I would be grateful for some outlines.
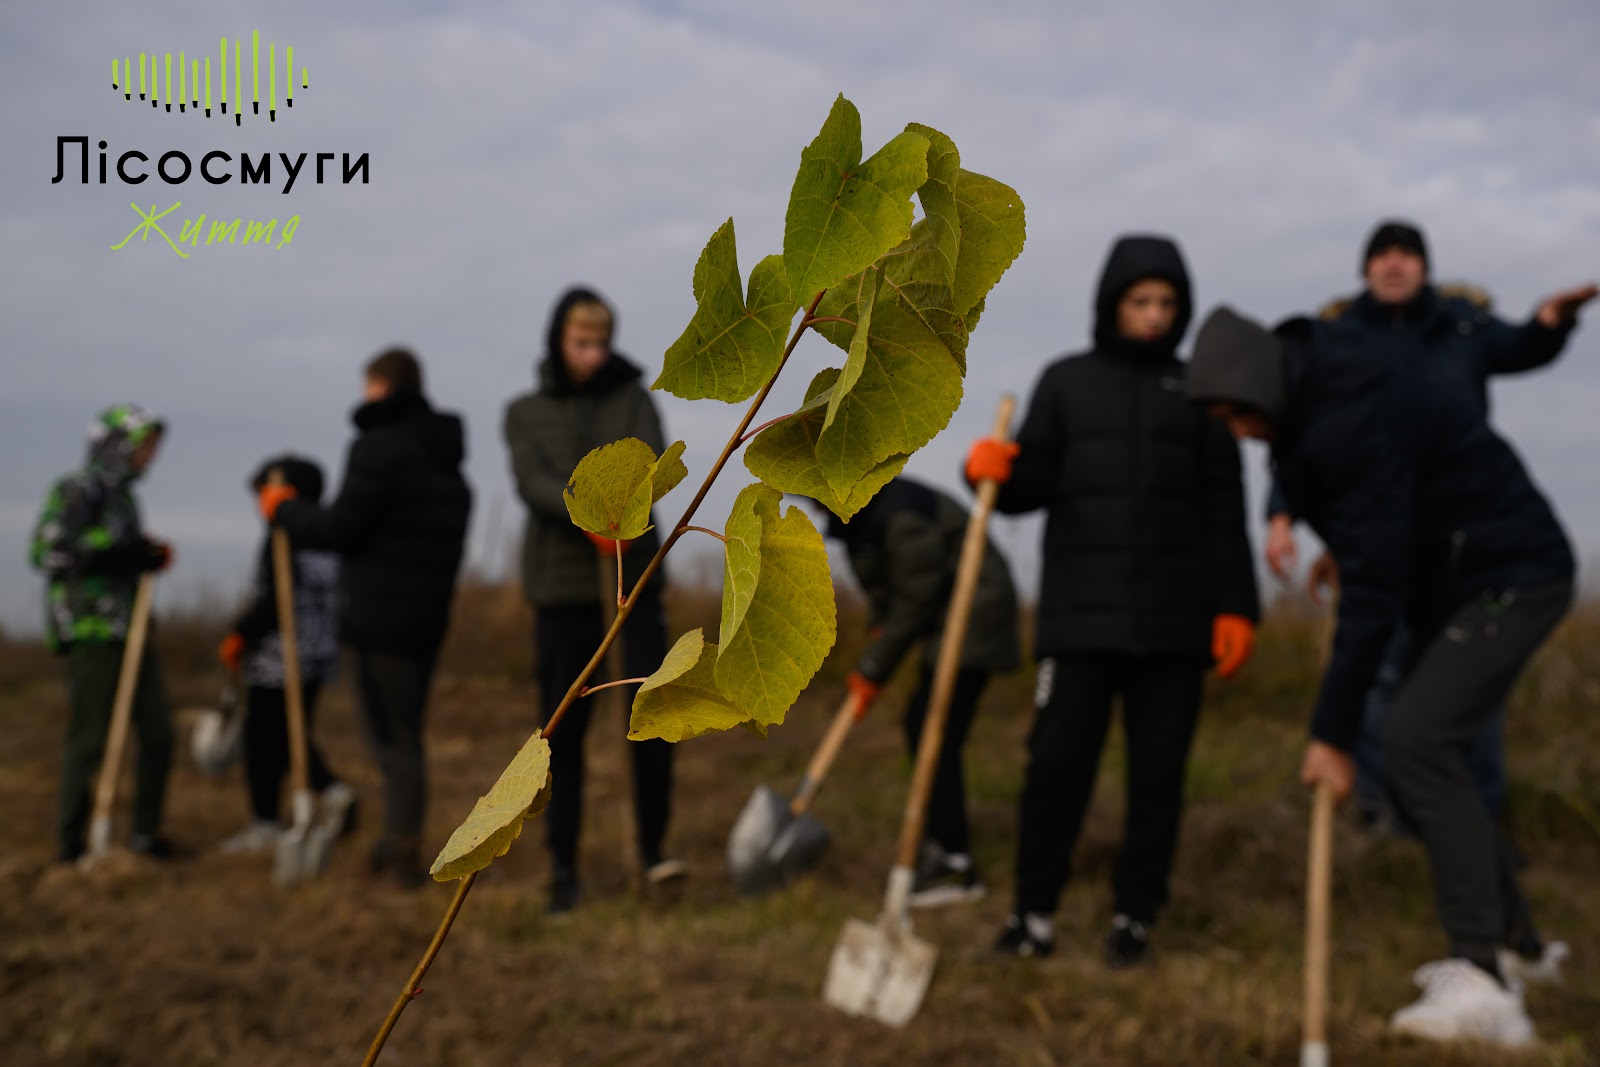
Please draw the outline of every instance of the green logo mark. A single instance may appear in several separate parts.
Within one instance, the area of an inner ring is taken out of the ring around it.
[[[148,99],[152,107],[164,106],[169,113],[176,102],[180,113],[192,108],[210,118],[213,106],[213,71],[211,58],[189,60],[184,50],[177,54],[177,90],[174,94],[173,53],[138,53],[138,96],[141,101]],[[233,110],[236,126],[241,124],[245,100],[243,70],[243,49],[240,39],[233,40]],[[250,85],[251,114],[260,115],[262,62],[258,30],[250,33],[251,72]],[[223,36],[220,41],[216,100],[223,116],[229,113],[229,39]],[[268,81],[267,98],[269,121],[275,122],[278,105],[278,68],[276,43],[269,40],[265,67]],[[112,59],[113,90],[121,91],[127,101],[133,99],[134,77],[132,58]],[[292,107],[295,81],[294,46],[284,47],[284,107]],[[298,70],[301,90],[309,89],[309,72],[303,64]]]

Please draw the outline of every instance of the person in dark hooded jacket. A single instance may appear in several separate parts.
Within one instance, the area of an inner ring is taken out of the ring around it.
[[[471,509],[471,491],[461,471],[466,452],[461,417],[435,410],[424,396],[421,366],[412,352],[398,348],[383,352],[365,366],[364,402],[352,415],[359,434],[349,448],[340,492],[326,508],[298,497],[292,486],[268,484],[259,492],[262,515],[285,528],[298,549],[332,549],[342,556],[339,635],[354,651],[365,729],[385,781],[385,830],[371,856],[372,873],[403,888],[420,885],[424,877],[420,849],[426,801],[424,714],[438,653],[446,632]]]
[[[866,710],[909,651],[921,642],[923,655],[917,686],[907,704],[903,722],[908,751],[915,758],[932,694],[933,680],[969,517],[955,500],[910,478],[895,477],[846,523],[829,513],[826,536],[844,541],[854,573],[870,606],[871,636],[847,682]],[[1020,665],[1017,598],[1006,561],[992,541],[987,543],[979,572],[928,805],[926,833],[909,903],[920,908],[979,899],[985,888],[971,859],[962,748],[990,676],[1013,670]]]
[[[1128,748],[1128,821],[1115,873],[1115,917],[1106,941],[1106,961],[1113,967],[1137,964],[1148,956],[1148,929],[1164,902],[1178,835],[1186,762],[1199,714],[1204,673],[1215,659],[1225,677],[1248,658],[1259,608],[1248,537],[1238,448],[1225,432],[1188,405],[1183,389],[1185,367],[1175,354],[1191,315],[1190,282],[1178,247],[1165,237],[1134,236],[1118,239],[1105,264],[1095,301],[1094,350],[1051,363],[1038,381],[1014,446],[984,440],[974,445],[967,467],[969,482],[991,477],[1003,483],[996,507],[1005,514],[1047,509],[1035,649],[1039,664],[1029,758],[1020,806],[1016,905],[996,948],[1022,955],[1041,955],[1053,949],[1052,922],[1090,799],[1115,697],[1121,695]]]
[[[249,602],[219,647],[219,660],[246,688],[242,740],[245,781],[253,821],[219,845],[223,853],[248,853],[273,849],[280,835],[280,795],[291,765],[286,696],[287,675],[278,616],[272,542],[269,530],[257,554]],[[314,720],[318,694],[336,675],[338,658],[338,554],[326,549],[301,549],[291,544],[291,575],[309,787],[318,795],[319,818],[348,830],[354,823],[355,792],[331,771],[316,740]],[[258,495],[276,472],[295,492],[297,499],[313,504],[321,503],[324,477],[319,464],[290,453],[267,460],[246,483]]]
[[[1521,982],[1503,973],[1499,949],[1508,937],[1495,826],[1477,791],[1468,761],[1471,747],[1536,650],[1567,610],[1573,593],[1574,559],[1563,528],[1512,449],[1489,428],[1481,407],[1433,383],[1420,363],[1394,360],[1337,324],[1293,319],[1271,333],[1225,308],[1211,314],[1200,333],[1189,379],[1190,396],[1228,424],[1234,435],[1268,441],[1285,501],[1322,538],[1338,568],[1340,588],[1337,626],[1299,776],[1306,785],[1327,786],[1342,801],[1354,787],[1352,747],[1361,729],[1366,699],[1399,619],[1405,617],[1415,640],[1413,664],[1384,718],[1382,739],[1389,787],[1401,814],[1415,826],[1428,853],[1439,917],[1449,940],[1450,956],[1423,966],[1414,975],[1423,997],[1393,1016],[1394,1030],[1431,1039],[1473,1038],[1511,1047],[1531,1045],[1534,1031],[1522,1004]],[[1561,294],[1540,310],[1546,326],[1568,327],[1593,289]]]
[[[601,559],[615,559],[616,542],[578,529],[568,515],[563,491],[581,458],[597,447],[630,437],[640,439],[659,456],[665,448],[659,417],[642,383],[640,368],[610,347],[616,318],[609,305],[590,289],[572,288],[560,298],[551,314],[544,356],[537,369],[539,388],[510,402],[502,422],[514,480],[528,513],[521,554],[524,595],[536,613],[536,666],[545,723],[602,640]],[[577,866],[583,785],[583,743],[595,701],[585,697],[571,708],[551,740],[551,775],[559,782],[545,814],[552,863],[549,910],[562,913],[576,905],[579,889]],[[639,854],[647,879],[654,884],[681,876],[683,865],[662,855],[670,813],[673,745],[658,738],[629,744]],[[641,594],[620,632],[626,677],[646,677],[659,667],[667,650],[659,571]],[[624,588],[631,589],[661,544],[654,528],[622,546]]]

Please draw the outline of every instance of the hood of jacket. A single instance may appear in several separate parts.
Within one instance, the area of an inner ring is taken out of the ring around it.
[[[1189,363],[1186,385],[1190,399],[1198,403],[1225,402],[1261,412],[1276,425],[1287,410],[1287,390],[1283,346],[1278,336],[1261,325],[1225,306],[1219,306],[1210,313],[1200,327]]]
[[[463,421],[457,415],[436,411],[421,393],[411,390],[397,390],[382,399],[365,403],[355,409],[352,419],[357,428],[365,432],[387,427],[403,427],[419,441],[427,455],[442,469],[456,469],[465,459],[465,438]]]
[[[165,421],[135,404],[113,406],[99,414],[90,426],[87,435],[87,469],[98,477],[114,483],[133,481],[139,474],[133,470],[133,454],[151,435],[164,433]]]
[[[580,384],[572,382],[560,353],[560,344],[566,321],[573,308],[580,303],[598,303],[610,309],[610,305],[594,291],[583,287],[574,287],[565,292],[552,310],[547,326],[545,353],[536,367],[536,378],[541,389],[555,396],[586,394],[595,395],[609,393],[622,385],[642,379],[642,370],[615,350],[611,350],[609,358],[590,379]],[[614,336],[616,322],[613,310],[612,327]]]
[[[1149,235],[1132,235],[1119,238],[1109,252],[1100,277],[1094,308],[1093,340],[1099,350],[1135,356],[1172,356],[1192,319],[1192,293],[1190,279],[1180,250],[1175,242],[1165,237]],[[1176,290],[1178,308],[1171,329],[1163,336],[1152,341],[1139,341],[1123,336],[1118,328],[1118,304],[1127,290],[1137,282],[1149,278],[1167,280]]]

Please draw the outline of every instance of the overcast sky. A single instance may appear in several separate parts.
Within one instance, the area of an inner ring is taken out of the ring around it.
[[[241,483],[260,458],[289,446],[323,459],[336,483],[363,361],[386,344],[409,343],[424,358],[435,403],[466,415],[477,509],[470,558],[492,569],[521,522],[498,429],[504,403],[530,386],[551,302],[573,280],[599,287],[619,308],[618,346],[654,372],[692,313],[691,269],[707,237],[733,215],[743,270],[781,245],[782,217],[799,154],[841,91],[861,109],[868,153],[913,119],[952,135],[967,166],[1013,184],[1027,204],[1028,246],[993,295],[970,347],[967,399],[951,424],[907,469],[954,490],[965,443],[985,432],[1002,390],[1025,397],[1045,361],[1085,345],[1092,288],[1109,241],[1128,229],[1174,234],[1187,256],[1201,309],[1221,300],[1269,320],[1354,290],[1360,248],[1375,219],[1407,215],[1426,227],[1437,277],[1486,286],[1502,313],[1521,320],[1541,295],[1600,275],[1600,13],[1593,1],[1286,4],[1279,2],[1061,4],[666,3],[158,2],[9,4],[0,9],[0,324],[0,627],[31,629],[39,616],[39,580],[25,565],[26,540],[45,487],[81,460],[84,426],[108,403],[135,400],[169,417],[172,434],[141,492],[148,529],[176,543],[179,563],[161,594],[167,604],[241,589],[259,527]],[[1600,318],[1582,329],[1557,367],[1494,388],[1494,417],[1547,488],[1588,560],[1599,553]],[[215,56],[218,39],[251,32],[294,47],[312,82],[274,124],[157,111],[112,92],[109,60],[143,50]],[[308,167],[288,195],[276,155],[271,185],[53,183],[56,137],[78,135],[155,158],[167,150],[370,154],[370,185],[315,184]],[[129,200],[192,217],[301,220],[288,248],[201,247],[183,261],[155,238],[110,251],[138,222]],[[731,406],[658,396],[669,436],[686,439],[691,473],[704,472],[739,415]],[[1037,521],[1000,519],[993,530],[1030,589],[1037,573]],[[778,415],[835,350],[810,341],[769,411]],[[737,468],[702,516],[719,524],[744,477]],[[690,495],[680,488],[662,506],[669,522]],[[1262,454],[1248,453],[1257,495]]]

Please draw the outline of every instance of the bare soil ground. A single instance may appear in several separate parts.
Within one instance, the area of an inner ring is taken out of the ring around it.
[[[908,778],[895,717],[904,688],[892,692],[852,738],[817,806],[835,841],[819,870],[784,892],[753,900],[735,895],[722,854],[732,820],[755,784],[792,789],[840,694],[847,647],[767,742],[738,731],[681,745],[671,847],[693,870],[681,892],[653,897],[636,890],[620,732],[590,734],[583,905],[558,920],[543,915],[544,850],[537,822],[479,882],[436,966],[400,1024],[381,1062],[394,1065],[721,1064],[1293,1064],[1297,1062],[1307,800],[1293,780],[1316,663],[1314,624],[1287,612],[1265,631],[1257,657],[1235,685],[1214,687],[1191,768],[1189,809],[1170,908],[1156,932],[1154,967],[1111,975],[1098,961],[1121,813],[1121,761],[1113,738],[1050,960],[1003,960],[988,951],[1005,913],[1030,682],[1024,675],[992,687],[969,745],[973,818],[990,893],[981,903],[916,916],[916,931],[940,947],[939,970],[919,1016],[901,1032],[836,1014],[817,995],[833,943],[845,918],[875,916]],[[15,642],[0,648],[0,724],[7,742],[0,760],[0,1061],[10,1065],[354,1065],[431,935],[451,891],[444,885],[409,894],[373,887],[362,869],[378,818],[379,780],[363,748],[351,695],[342,683],[326,696],[318,731],[332,762],[361,792],[366,818],[319,882],[285,895],[270,887],[269,858],[219,856],[215,846],[247,818],[242,782],[204,778],[182,752],[170,788],[168,828],[193,854],[168,863],[119,863],[89,874],[50,867],[52,811],[65,696],[54,667]],[[1567,938],[1575,954],[1566,985],[1528,996],[1542,1044],[1526,1056],[1415,1044],[1385,1034],[1386,1015],[1412,997],[1409,969],[1441,953],[1423,857],[1413,842],[1366,836],[1341,819],[1336,846],[1332,1042],[1336,1064],[1600,1064],[1600,668],[1593,659],[1600,627],[1589,611],[1568,626],[1517,695],[1510,742],[1516,830],[1532,861],[1525,876],[1547,934]],[[430,713],[430,847],[438,847],[535,723],[522,618],[499,599],[466,604]],[[207,664],[212,632],[170,626],[158,644],[178,706],[212,698],[220,678]]]

